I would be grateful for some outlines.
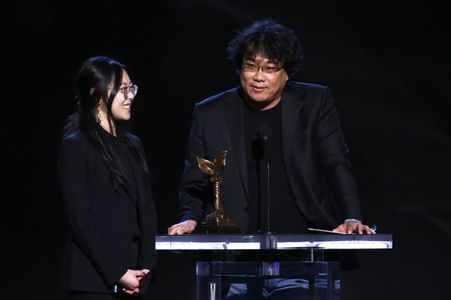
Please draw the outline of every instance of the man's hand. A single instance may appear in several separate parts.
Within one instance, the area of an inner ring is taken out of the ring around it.
[[[361,234],[373,234],[377,233],[368,226],[356,221],[348,221],[344,223],[335,228],[333,231],[348,234],[356,233]]]
[[[197,222],[193,220],[188,220],[175,224],[168,228],[168,234],[171,235],[181,235],[187,233],[192,233],[195,229],[197,225]]]

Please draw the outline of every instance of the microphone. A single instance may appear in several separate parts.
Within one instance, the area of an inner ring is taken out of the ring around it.
[[[270,224],[270,166],[271,146],[272,142],[271,138],[272,134],[272,128],[267,124],[265,123],[260,125],[257,129],[257,134],[262,143],[262,161],[264,168],[266,171],[264,175],[266,175],[266,199],[267,209],[266,214],[267,220],[266,225],[266,233],[271,235]],[[263,176],[260,178],[264,178]]]
[[[269,164],[270,157],[271,147],[270,139],[272,135],[272,130],[270,126],[265,123],[260,125],[257,129],[257,134],[261,142],[262,150],[261,148],[262,154],[262,161],[266,162]]]
[[[264,141],[264,145],[265,147],[272,134],[272,130],[270,126],[268,124],[264,123],[265,124],[261,124],[257,129],[257,134],[260,139]],[[263,149],[265,153],[265,151],[267,149]]]

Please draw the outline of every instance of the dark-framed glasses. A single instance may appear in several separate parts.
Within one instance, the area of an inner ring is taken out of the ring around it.
[[[138,87],[135,83],[134,85],[121,87],[119,90],[122,94],[123,93],[125,98],[128,98],[129,94],[130,94],[130,92],[133,99],[136,95],[138,90]]]
[[[261,69],[263,73],[270,74],[274,74],[281,70],[283,67],[278,66],[266,65],[259,65],[251,63],[242,63],[242,71],[251,73],[255,73],[259,71]]]

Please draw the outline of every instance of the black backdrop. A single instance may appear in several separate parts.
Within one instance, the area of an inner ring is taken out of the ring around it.
[[[233,66],[226,58],[225,47],[236,30],[262,17],[271,17],[290,25],[298,34],[305,48],[306,60],[304,71],[297,79],[330,86],[335,97],[349,146],[367,222],[378,225],[379,233],[393,233],[395,249],[388,251],[359,251],[362,267],[359,271],[343,274],[345,288],[342,299],[438,299],[448,294],[451,245],[451,188],[450,91],[451,11],[435,4],[396,6],[382,2],[342,1],[222,1],[216,0],[127,2],[123,1],[17,1],[3,4],[7,11],[3,37],[4,63],[7,67],[3,77],[2,104],[0,123],[3,179],[1,219],[4,231],[2,242],[2,292],[9,295],[6,299],[60,299],[57,287],[59,262],[66,230],[56,178],[56,161],[61,126],[73,107],[72,78],[82,61],[92,55],[110,55],[130,66],[132,78],[140,87],[134,106],[134,130],[145,142],[155,178],[155,193],[159,217],[159,231],[164,234],[167,227],[175,221],[177,186],[182,172],[184,151],[193,105],[196,101],[238,84]],[[193,299],[195,253],[162,253],[159,272],[148,299]]]

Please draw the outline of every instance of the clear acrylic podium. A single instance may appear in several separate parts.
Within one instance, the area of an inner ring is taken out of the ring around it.
[[[214,252],[217,259],[206,261],[197,261],[196,266],[196,294],[198,300],[245,299],[330,299],[336,300],[340,299],[340,266],[338,262],[325,260],[324,252],[330,249],[392,249],[392,236],[388,234],[365,235],[315,234],[272,234],[250,235],[206,234],[170,235],[161,235],[156,237],[156,250],[209,250]],[[235,254],[248,250],[275,254],[289,250],[297,250],[296,253],[300,253],[298,261],[286,261],[270,258],[265,260],[251,261],[243,261],[235,260]]]

